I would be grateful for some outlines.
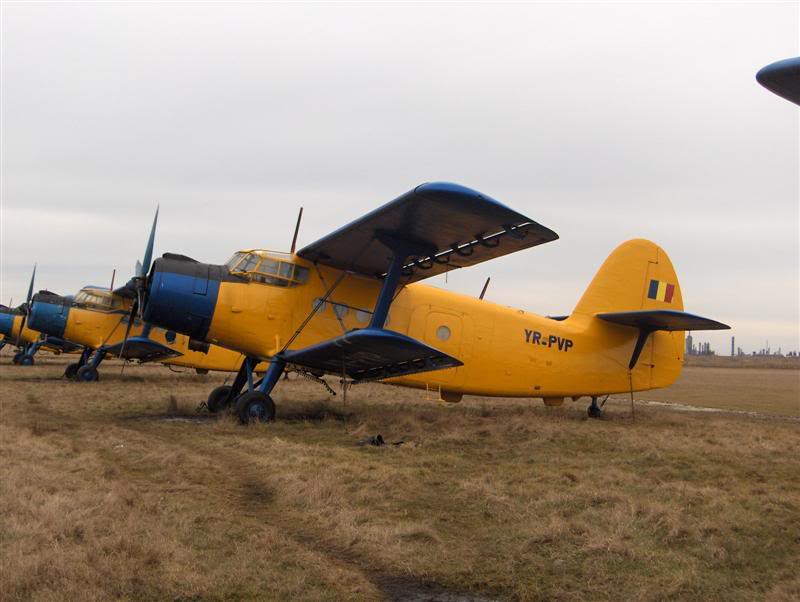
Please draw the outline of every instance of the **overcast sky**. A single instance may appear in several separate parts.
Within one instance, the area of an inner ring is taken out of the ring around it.
[[[798,232],[799,108],[759,87],[753,76],[763,64],[798,54],[799,3],[559,4],[234,4],[2,3],[2,263],[0,301],[22,301],[33,262],[39,262],[37,287],[72,294],[85,284],[108,284],[114,267],[125,280],[141,256],[156,204],[162,206],[155,253],[179,252],[217,264],[241,247],[288,248],[298,207],[305,206],[301,246],[425,181],[452,180],[488,194],[560,233],[558,241],[433,280],[436,285],[477,296],[486,276],[493,277],[487,299],[545,314],[569,313],[601,262],[617,244],[632,237],[650,238],[665,248],[677,269],[687,310],[729,323],[742,348],[799,348]],[[730,333],[698,333],[721,353],[729,353]]]

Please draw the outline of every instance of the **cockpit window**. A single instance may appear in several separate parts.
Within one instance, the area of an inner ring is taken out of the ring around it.
[[[232,271],[245,255],[244,253],[236,253],[224,264]]]
[[[227,264],[229,271],[245,275],[254,281],[275,286],[290,287],[308,282],[309,272],[307,268],[293,264],[290,256],[282,254],[278,257],[266,256],[261,253],[249,252],[249,253],[236,253]]]
[[[120,305],[113,296],[97,294],[91,291],[82,290],[76,294],[74,300],[76,303],[84,305],[91,308],[103,310],[110,310]]]

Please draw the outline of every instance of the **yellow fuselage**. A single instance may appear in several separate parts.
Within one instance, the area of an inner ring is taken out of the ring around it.
[[[410,336],[461,360],[464,366],[387,380],[393,384],[441,390],[443,397],[457,399],[462,394],[510,397],[540,397],[557,404],[562,398],[640,390],[669,386],[679,375],[683,359],[683,332],[656,332],[651,335],[633,372],[627,369],[638,333],[633,329],[605,322],[587,313],[574,312],[569,318],[560,321],[418,283],[400,288],[392,304],[386,328]],[[286,288],[250,281],[222,281],[207,340],[255,357],[268,358],[279,352],[341,272],[331,268],[315,266],[295,256],[291,261],[309,269],[310,276],[306,284]],[[315,315],[289,349],[298,349],[338,336],[354,328],[366,328],[380,288],[379,281],[348,273],[330,296],[325,308]],[[682,308],[679,291],[671,308]],[[339,304],[338,316],[333,304]]]
[[[69,311],[63,337],[68,341],[94,349],[117,344],[124,340],[129,309],[106,311],[99,309],[74,306]],[[149,338],[182,354],[165,360],[160,363],[194,368],[202,370],[225,371],[237,371],[244,357],[240,353],[214,345],[210,345],[207,353],[189,350],[189,337],[175,333],[172,342],[166,339],[167,330],[153,327],[148,334]],[[129,337],[142,335],[144,324],[137,319],[130,330]]]

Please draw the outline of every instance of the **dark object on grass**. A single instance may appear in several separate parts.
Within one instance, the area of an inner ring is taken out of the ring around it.
[[[363,440],[359,441],[358,445],[362,446],[366,445],[370,445],[379,447],[381,446],[385,446],[386,444],[381,434],[377,434],[377,435],[369,437]]]

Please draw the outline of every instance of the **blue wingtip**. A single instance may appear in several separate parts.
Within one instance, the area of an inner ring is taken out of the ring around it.
[[[796,104],[800,105],[800,56],[782,60],[769,64],[758,71],[756,75],[756,80],[765,88],[779,96]]]

